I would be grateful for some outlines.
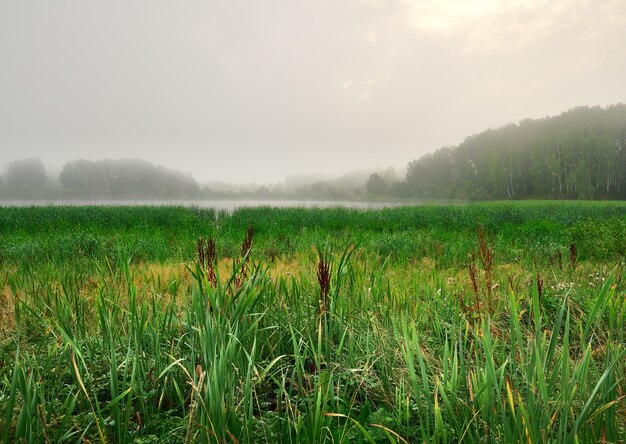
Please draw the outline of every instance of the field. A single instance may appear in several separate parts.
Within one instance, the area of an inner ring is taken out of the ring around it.
[[[216,443],[483,442],[626,442],[626,288],[624,281],[626,250],[626,202],[519,202],[422,206],[370,211],[342,209],[251,208],[230,213],[175,207],[45,207],[0,208],[0,438],[6,442]]]

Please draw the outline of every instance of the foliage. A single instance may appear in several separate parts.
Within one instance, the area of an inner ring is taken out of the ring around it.
[[[283,442],[599,442],[620,442],[626,439],[624,400],[626,370],[623,237],[610,231],[616,222],[623,226],[626,212],[623,203],[522,203],[416,207],[379,211],[248,208],[230,214],[185,208],[119,207],[7,208],[0,210],[1,259],[0,354],[0,439],[6,442]],[[584,233],[597,227],[603,250],[596,253]],[[476,251],[476,293],[468,269],[472,251]],[[125,244],[134,243],[142,260],[130,260]],[[53,247],[81,246],[74,254],[56,254]],[[198,241],[199,235],[211,237],[210,255]],[[575,256],[571,247],[573,239],[579,246]]]
[[[623,256],[625,248],[622,234],[625,222],[626,204],[618,202],[493,202],[462,205],[428,205],[365,211],[347,208],[312,209],[298,208],[242,208],[230,213],[206,209],[175,207],[58,207],[10,207],[0,209],[0,258],[14,262],[28,261],[35,264],[44,261],[63,262],[70,260],[113,258],[129,255],[136,261],[190,260],[195,253],[198,237],[215,236],[218,257],[234,257],[240,255],[242,234],[253,224],[258,251],[265,256],[290,255],[308,250],[315,241],[325,237],[341,238],[396,260],[412,260],[435,254],[442,264],[467,264],[467,253],[473,249],[473,238],[477,226],[482,225],[493,234],[500,260],[534,261],[555,254],[558,249],[565,254],[571,243],[579,244],[581,259],[615,260]]]
[[[626,105],[621,104],[604,108],[578,107],[555,117],[534,120],[528,119],[496,129],[490,129],[479,134],[469,137],[457,147],[446,147],[425,155],[409,164],[406,178],[407,194],[416,197],[483,199],[518,199],[541,198],[576,199],[626,199]]]
[[[368,194],[373,195],[381,195],[387,193],[388,189],[388,186],[384,179],[377,173],[372,173],[369,178],[366,184],[366,189]]]
[[[176,198],[197,196],[199,192],[199,186],[192,177],[177,171],[154,165],[146,161],[133,159],[125,159],[121,160],[77,160],[66,163],[61,171],[60,180],[65,189],[78,191],[87,196],[120,198],[121,197],[159,197]]]
[[[42,161],[38,158],[27,158],[29,159],[17,160],[9,163],[6,175],[6,186],[16,188],[38,189],[43,187],[46,182],[46,172]]]

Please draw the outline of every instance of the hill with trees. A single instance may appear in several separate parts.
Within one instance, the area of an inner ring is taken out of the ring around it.
[[[518,199],[537,198],[560,199],[626,199],[626,105],[620,104],[605,108],[595,107],[578,107],[557,116],[534,120],[528,119],[496,129],[491,129],[470,137],[456,147],[446,147],[425,155],[409,163],[405,182],[394,188],[396,193],[405,197],[481,199]]]

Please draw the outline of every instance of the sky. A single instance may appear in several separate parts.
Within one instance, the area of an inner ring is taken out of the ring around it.
[[[537,0],[230,0],[226,1],[116,0],[5,0],[0,2],[0,166],[17,159],[36,157],[57,168],[73,159],[138,158],[190,173],[199,181],[274,183],[294,174],[322,173],[336,175],[358,169],[393,166],[402,168],[410,161],[439,147],[459,144],[467,136],[512,122],[558,114],[576,106],[605,106],[626,101],[626,0]]]

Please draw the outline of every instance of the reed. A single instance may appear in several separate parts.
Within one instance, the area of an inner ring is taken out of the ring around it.
[[[5,442],[265,442],[269,443],[370,442],[620,442],[626,440],[626,307],[622,256],[594,256],[578,236],[575,266],[561,266],[547,258],[573,243],[567,227],[554,232],[535,222],[530,236],[523,216],[512,226],[510,216],[525,208],[532,214],[543,213],[547,204],[523,204],[502,215],[485,204],[484,230],[477,231],[472,209],[430,209],[355,213],[349,211],[249,210],[219,219],[220,226],[202,227],[209,240],[201,241],[195,228],[175,237],[187,244],[169,250],[167,261],[138,259],[121,251],[110,257],[96,249],[93,256],[25,260],[21,257],[6,257],[0,265],[4,283],[0,296],[0,438]],[[419,218],[427,216],[436,224],[442,215],[457,228],[435,231]],[[573,205],[556,206],[568,214],[550,217],[578,224]],[[136,228],[120,226],[115,230],[121,238]],[[37,230],[22,235],[25,243],[38,238]],[[278,250],[274,261],[265,260],[268,247]],[[52,223],[41,215],[40,225],[48,230]],[[393,250],[381,255],[381,239]],[[606,251],[619,251],[623,238]],[[2,233],[16,240],[16,228]],[[581,203],[583,214],[592,211]]]

